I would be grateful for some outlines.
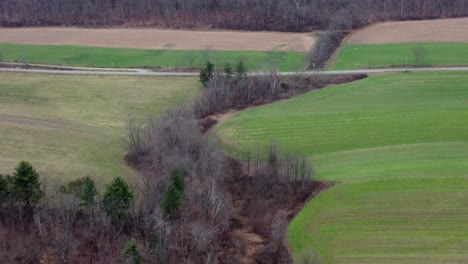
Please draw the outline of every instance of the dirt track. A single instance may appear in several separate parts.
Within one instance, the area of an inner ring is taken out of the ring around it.
[[[127,48],[150,49],[188,49],[201,50],[205,49],[222,50],[271,50],[294,51],[308,51],[314,43],[314,38],[307,34],[295,33],[269,32],[249,32],[227,31],[194,31],[172,30],[146,29],[93,29],[50,27],[45,27],[41,28],[0,28],[0,43],[33,44],[70,45]]]
[[[393,22],[382,23],[370,26],[356,32],[348,39],[348,43],[355,44],[378,44],[397,43],[420,42],[468,42],[468,18],[459,18],[455,19],[449,19],[431,20],[415,21]]]

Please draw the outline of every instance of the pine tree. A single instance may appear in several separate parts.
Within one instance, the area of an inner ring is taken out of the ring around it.
[[[236,66],[236,71],[235,69],[236,74],[236,78],[238,82],[239,81],[247,76],[247,69],[244,61],[243,60],[239,60]]]
[[[226,63],[225,68],[224,66],[224,71],[226,75],[226,76],[228,79],[232,77],[233,73],[233,70],[230,63]]]
[[[207,60],[205,68],[202,68],[201,72],[200,70],[200,75],[199,80],[202,84],[202,85],[206,87],[208,83],[213,76],[214,70],[214,64],[208,61]]]
[[[125,263],[134,264],[139,264],[143,263],[143,258],[137,247],[136,241],[133,239],[127,243],[124,249],[123,254],[126,261],[125,262]]]
[[[184,194],[185,184],[184,180],[185,172],[182,168],[176,168],[171,171],[170,181],[162,201],[162,205],[163,211],[166,217],[173,217],[177,213],[181,206]]]
[[[15,198],[19,201],[24,203],[26,209],[29,209],[33,206],[42,198],[43,194],[40,188],[39,176],[38,172],[34,169],[32,165],[25,161],[21,161],[15,169],[12,179],[12,187]]]
[[[95,204],[95,197],[98,193],[93,179],[91,177],[87,176],[83,178],[82,182],[82,186],[80,196],[80,201],[81,199],[80,205],[82,206],[89,207]]]
[[[103,198],[102,206],[107,215],[110,216],[113,222],[117,222],[117,220],[126,218],[128,214],[128,210],[133,200],[135,194],[131,190],[129,184],[125,182],[124,178],[118,177],[113,180],[111,184],[107,186]]]
[[[11,191],[11,176],[7,175],[1,175],[0,173],[0,205],[1,205],[10,199]]]

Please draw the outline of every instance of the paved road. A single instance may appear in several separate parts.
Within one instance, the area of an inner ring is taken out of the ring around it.
[[[179,77],[190,76],[197,76],[200,74],[196,72],[154,72],[142,69],[135,69],[135,71],[106,71],[92,70],[94,71],[86,70],[64,70],[42,69],[32,69],[10,68],[0,68],[0,72],[16,72],[27,73],[50,74],[80,75],[100,75],[123,76],[175,76]],[[285,76],[298,75],[329,75],[352,74],[366,74],[392,72],[404,72],[411,71],[409,72],[432,71],[468,71],[468,67],[434,67],[430,68],[397,68],[375,69],[345,70],[321,71],[290,72],[282,72],[279,74]],[[251,72],[249,76],[261,76],[269,73]]]

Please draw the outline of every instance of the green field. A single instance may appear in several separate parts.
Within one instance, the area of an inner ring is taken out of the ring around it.
[[[468,255],[466,249],[468,245],[468,179],[459,177],[458,179],[410,179],[388,180],[342,184],[334,187],[321,194],[306,206],[294,220],[289,230],[289,241],[295,253],[312,248],[319,252],[325,263],[368,264],[388,263],[403,264],[430,263],[468,263]]]
[[[198,68],[204,64],[207,58],[208,59],[223,68],[226,62],[234,64],[240,59],[245,60],[248,70],[264,70],[277,69],[281,71],[291,71],[302,70],[306,54],[299,52],[263,51],[219,51],[209,50],[205,51],[189,50],[148,50],[140,49],[108,48],[76,46],[35,45],[5,44],[0,44],[0,52],[4,61],[11,61],[46,64],[75,66],[98,67],[158,67],[162,69],[181,68]]]
[[[145,118],[148,113],[160,114],[173,104],[182,100],[196,91],[197,80],[193,78],[167,78],[92,76],[73,76],[0,73],[0,173],[11,173],[19,161],[27,160],[37,167],[43,180],[50,182],[62,182],[88,175],[93,176],[100,183],[106,182],[116,176],[125,176],[133,172],[123,163],[125,132],[125,124],[130,117]]]
[[[413,51],[415,47],[422,47],[426,53],[421,64],[427,66],[445,66],[449,65],[453,66],[468,65],[468,43],[404,43],[402,44],[361,45],[348,44],[344,46],[330,67],[337,70],[350,69],[356,69],[382,67],[399,66],[406,66],[407,62],[409,67],[416,64],[415,56]]]
[[[376,75],[364,80],[308,93],[290,100],[241,112],[221,125],[217,130],[227,148],[234,153],[252,148],[258,142],[265,144],[275,140],[283,149],[305,155],[313,162],[317,179],[337,181],[341,183],[312,200],[290,225],[289,240],[295,254],[313,249],[318,251],[327,263],[465,263],[468,259],[465,248],[468,244],[468,222],[466,222],[468,199],[468,156],[468,77],[465,73],[446,72],[442,73],[428,72],[424,73],[404,73]]]

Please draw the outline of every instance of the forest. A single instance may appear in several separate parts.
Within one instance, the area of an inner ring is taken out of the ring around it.
[[[328,28],[330,22],[338,18],[348,20],[352,28],[358,28],[375,22],[393,20],[412,20],[464,16],[468,14],[468,4],[466,0],[359,0],[350,1],[344,0],[194,0],[33,0],[1,0],[0,5],[0,26],[71,26],[101,27],[120,26],[154,26],[164,28],[206,28],[252,30],[292,31],[303,32]]]

